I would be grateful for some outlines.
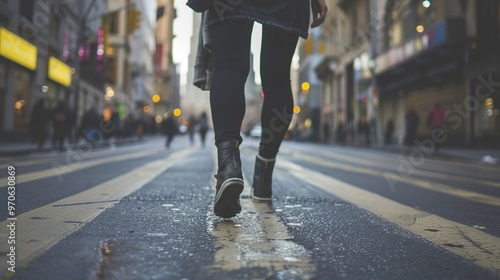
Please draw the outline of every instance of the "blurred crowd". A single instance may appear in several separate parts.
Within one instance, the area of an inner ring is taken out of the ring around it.
[[[136,138],[140,139],[146,135],[152,135],[163,134],[167,137],[166,146],[168,149],[175,135],[182,133],[188,133],[191,143],[194,143],[194,132],[199,130],[201,139],[203,146],[205,143],[205,136],[208,130],[208,122],[206,113],[203,113],[197,118],[190,116],[189,121],[185,121],[183,117],[179,118],[167,113],[164,117],[147,114],[139,114],[136,116],[130,114],[123,118],[121,118],[118,110],[111,108],[105,108],[101,113],[95,108],[90,108],[84,113],[80,120],[78,120],[75,112],[71,110],[67,102],[63,101],[58,102],[53,108],[48,108],[45,100],[40,98],[33,108],[31,115],[29,127],[30,137],[32,143],[36,144],[39,150],[43,148],[48,139],[54,150],[65,150],[67,144],[73,144],[85,141],[95,145],[102,141],[107,141],[111,139],[128,138]]]

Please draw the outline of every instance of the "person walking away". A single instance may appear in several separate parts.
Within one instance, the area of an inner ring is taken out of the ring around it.
[[[202,146],[203,147],[205,147],[206,139],[206,135],[208,131],[209,127],[208,126],[208,118],[206,112],[202,112],[199,118],[198,123],[200,138]]]
[[[405,132],[404,143],[408,148],[412,147],[417,137],[417,130],[419,123],[419,117],[418,115],[413,108],[410,108],[406,114],[405,115]]]
[[[290,67],[299,37],[307,38],[308,34],[310,14],[310,5],[312,5],[313,17],[312,28],[324,23],[327,9],[325,0],[306,1],[302,0],[276,0],[272,1],[252,0],[243,1],[230,10],[222,11],[206,0],[190,0],[188,4],[205,4],[206,9],[203,15],[200,44],[195,65],[195,85],[203,89],[210,89],[210,101],[217,153],[216,195],[214,202],[214,212],[218,217],[231,218],[241,211],[239,199],[243,186],[239,147],[242,141],[240,132],[245,111],[244,86],[249,73],[251,37],[254,21],[263,23],[260,65],[262,88],[265,93],[261,116],[262,132],[273,131],[272,139],[262,138],[256,160],[251,194],[254,200],[270,201],[272,197],[272,174],[278,150],[293,116],[293,101],[290,78]],[[276,112],[280,112],[280,117],[276,118]]]
[[[65,101],[60,101],[52,111],[52,119],[53,131],[52,144],[53,148],[62,151],[64,150],[64,142],[69,130],[71,122],[70,117],[71,119],[71,113],[69,107]]]
[[[196,118],[191,114],[188,118],[188,125],[187,130],[189,138],[189,139],[191,146],[194,145],[194,136],[196,125]]]
[[[166,136],[166,140],[165,145],[168,150],[174,137],[179,131],[179,129],[176,122],[174,118],[170,116],[168,116],[162,123],[162,128],[163,132]]]
[[[427,117],[427,126],[430,127],[431,138],[432,140],[432,132],[436,129],[442,129],[442,128],[444,124],[444,118],[445,110],[443,106],[438,102],[436,102],[430,109],[428,112]],[[438,148],[440,143],[435,143],[436,145],[436,149]]]
[[[100,117],[95,108],[94,109],[93,107],[88,110],[85,113],[82,118],[80,126],[80,132],[78,136],[83,135],[86,140],[93,144],[97,141],[99,140],[101,132],[99,130]]]
[[[389,119],[386,124],[386,127],[384,131],[384,144],[387,145],[391,144],[395,127],[394,122],[392,119]]]
[[[358,132],[359,142],[362,146],[366,146],[369,147],[370,145],[370,128],[366,117],[363,117],[358,123]]]
[[[41,97],[34,106],[30,118],[29,129],[31,141],[36,144],[38,149],[40,150],[42,149],[46,139],[48,126],[50,119],[50,111],[46,107],[46,101]]]

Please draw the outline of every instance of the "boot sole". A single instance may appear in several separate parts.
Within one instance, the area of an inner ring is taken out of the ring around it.
[[[239,202],[239,197],[242,192],[244,187],[242,179],[236,178],[230,178],[224,182],[219,190],[215,199],[214,206],[214,213],[218,216],[225,218],[230,218],[236,216],[241,210],[241,206]]]
[[[272,198],[268,198],[258,197],[254,195],[252,195],[252,199],[258,201],[263,202],[272,201]]]

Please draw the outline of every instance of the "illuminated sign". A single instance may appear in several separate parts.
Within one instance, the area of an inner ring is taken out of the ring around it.
[[[67,87],[71,86],[72,72],[72,68],[67,65],[61,61],[54,57],[50,57],[49,59],[48,68],[48,77],[52,80],[58,83]]]
[[[37,63],[37,49],[35,46],[19,37],[13,33],[4,28],[0,28],[0,55],[17,63],[31,70],[36,69]]]

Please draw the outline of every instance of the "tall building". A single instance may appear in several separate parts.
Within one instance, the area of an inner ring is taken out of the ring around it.
[[[155,93],[155,87],[156,77],[154,71],[153,59],[156,48],[155,36],[157,5],[156,1],[132,0],[134,8],[138,10],[140,15],[139,19],[138,28],[132,32],[129,36],[130,51],[129,56],[129,65],[132,78],[131,79],[132,84],[131,95],[137,106],[137,113],[142,114],[141,112],[149,113],[148,108],[152,107],[152,98]]]
[[[104,71],[103,61],[99,59],[98,47],[100,20],[100,15],[106,12],[106,6],[99,1],[86,0],[78,1],[76,5],[71,1],[0,1],[0,140],[26,140],[32,107],[41,98],[45,99],[50,109],[59,101],[66,101],[77,116],[81,115],[85,101],[82,96],[99,96],[103,90],[103,80],[94,78]],[[87,66],[96,76],[84,72]]]
[[[201,14],[197,13],[193,13],[193,21],[191,42],[190,46],[189,63],[185,88],[185,91],[181,97],[181,106],[186,113],[198,116],[202,112],[206,112],[210,117],[210,110],[209,91],[202,91],[198,88],[193,85],[194,75],[194,68],[198,44],[198,39],[201,22]]]
[[[173,1],[169,0],[157,0],[158,10],[157,18],[157,23],[155,31],[156,42],[156,46],[154,58],[154,66],[156,78],[156,89],[155,94],[159,95],[159,100],[154,105],[154,114],[163,115],[167,112],[171,112],[175,108],[180,107],[180,95],[178,83],[178,77],[177,68],[173,61],[172,55],[173,47],[173,26],[176,13]]]

